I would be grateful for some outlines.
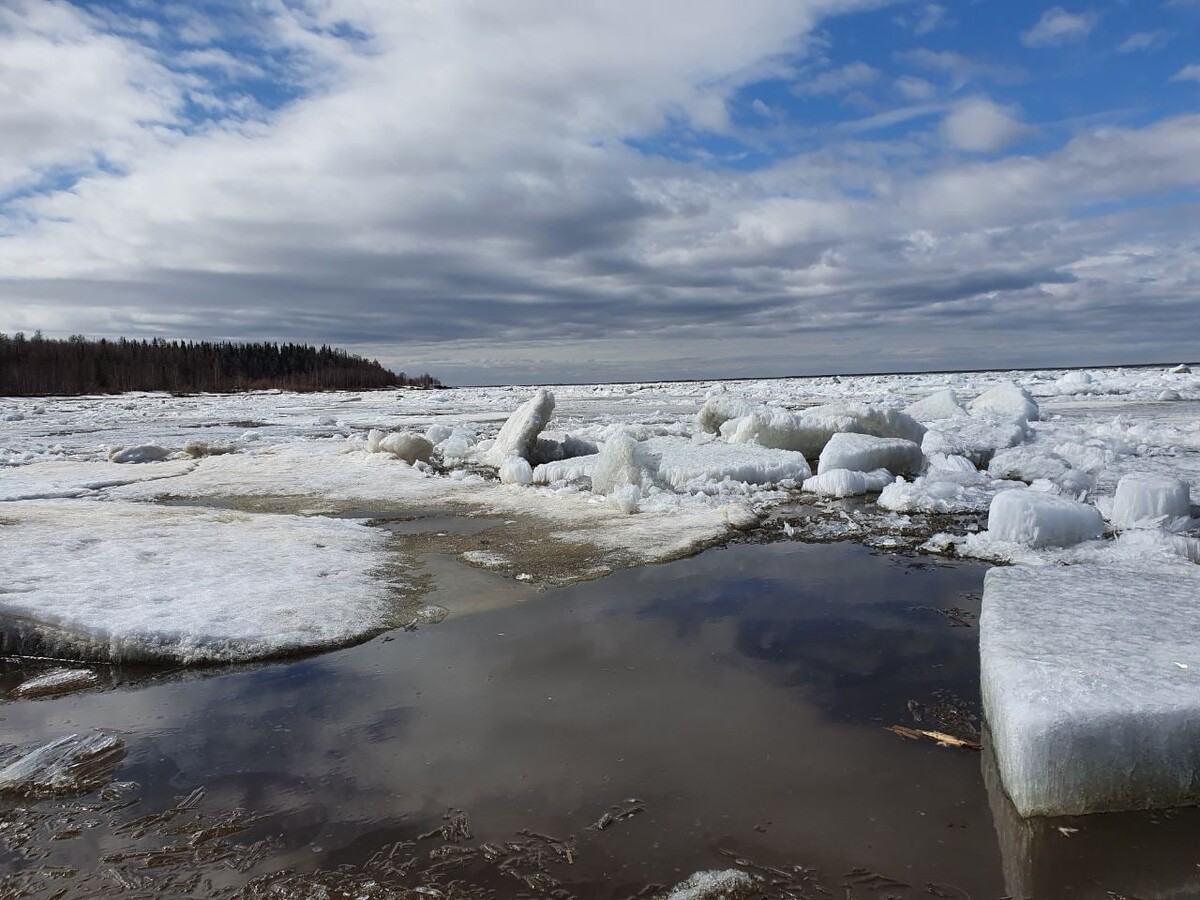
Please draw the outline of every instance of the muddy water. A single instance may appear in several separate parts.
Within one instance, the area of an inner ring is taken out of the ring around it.
[[[875,554],[856,544],[731,546],[670,564],[621,572],[602,580],[544,592],[443,560],[437,564],[437,601],[453,610],[445,622],[307,659],[184,677],[120,673],[118,688],[49,700],[14,702],[0,706],[0,741],[25,744],[101,727],[121,735],[127,747],[114,790],[98,800],[0,802],[0,836],[25,829],[0,855],[0,896],[233,896],[248,884],[288,884],[274,896],[315,896],[313,885],[333,886],[333,896],[376,897],[388,885],[432,885],[447,895],[534,896],[627,897],[653,884],[672,885],[693,871],[742,864],[776,882],[775,896],[898,897],[1099,897],[1136,890],[1151,874],[1163,890],[1193,887],[1200,823],[1194,813],[1075,820],[1029,828],[1009,817],[1002,792],[988,788],[980,753],[904,739],[885,728],[896,723],[972,736],[978,704],[977,612],[984,567]],[[152,818],[192,794],[168,823]]]

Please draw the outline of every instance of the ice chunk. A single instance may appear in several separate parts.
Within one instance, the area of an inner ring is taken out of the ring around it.
[[[1123,528],[1135,527],[1139,525],[1155,525],[1178,518],[1188,518],[1190,514],[1190,490],[1188,482],[1167,476],[1143,473],[1130,473],[1123,476],[1118,483],[1111,518],[1114,525]]]
[[[675,438],[653,438],[646,442],[647,451],[658,457],[656,477],[676,491],[684,493],[718,493],[725,482],[738,482],[755,485],[775,484],[787,480],[801,481],[811,474],[808,462],[801,453],[752,445],[731,445],[715,441],[703,443]]]
[[[910,482],[899,479],[884,487],[877,501],[881,509],[902,513],[966,514],[986,511],[998,492],[1018,487],[1012,482],[995,482],[974,469],[953,469],[942,467],[931,467],[927,474]]]
[[[88,669],[79,669],[57,668],[26,680],[11,692],[14,698],[32,698],[63,694],[93,686],[99,683],[99,678],[96,673]]]
[[[351,644],[395,623],[394,589],[379,573],[390,557],[387,532],[347,520],[132,503],[77,501],[16,502],[4,504],[0,569],[0,646],[7,652],[134,663],[194,664],[239,661]]]
[[[183,446],[183,453],[192,458],[221,455],[235,452],[235,448],[231,445],[223,442],[196,440],[189,440]]]
[[[925,423],[968,415],[966,408],[961,404],[953,389],[945,389],[934,394],[905,408],[904,412],[919,422]]]
[[[887,437],[898,438],[920,444],[926,431],[925,426],[906,413],[889,407],[847,403],[841,403],[808,408],[802,411],[806,417],[850,417],[854,423],[854,427],[838,430],[862,433],[878,437]]]
[[[1200,604],[1200,570],[1183,564],[1160,572],[1101,566],[1022,566],[995,568],[987,572],[980,626],[981,679],[983,702],[998,766],[1006,790],[1022,816],[1079,814],[1200,803]]]
[[[707,399],[697,414],[696,419],[697,426],[702,430],[716,434],[720,431],[722,425],[728,420],[740,418],[750,415],[755,411],[753,405],[745,400],[724,395],[716,395]]]
[[[124,754],[124,743],[111,735],[99,734],[82,737],[73,734],[52,741],[18,757],[0,768],[0,796],[46,797],[86,793],[101,786],[110,780]]]
[[[379,440],[377,444],[379,452],[388,453],[395,457],[411,464],[418,462],[428,462],[433,452],[433,446],[427,438],[417,434],[397,432],[387,435]]]
[[[598,453],[588,456],[577,457],[538,465],[533,471],[533,483],[540,484],[552,484],[558,482],[567,482],[585,478],[590,479],[595,468],[596,463],[599,458]]]
[[[109,461],[120,464],[157,462],[167,459],[171,454],[170,450],[154,444],[145,444],[127,448],[115,448],[109,452]]]
[[[1181,363],[1169,369],[1169,372],[1173,374],[1191,374],[1192,370],[1188,365]]]
[[[527,485],[533,483],[533,470],[528,461],[519,457],[508,457],[499,468],[499,477],[501,482],[506,484]]]
[[[618,488],[632,485],[640,488],[652,481],[657,462],[644,445],[626,434],[618,433],[608,440],[598,455],[592,473],[592,491],[609,496]]]
[[[1052,482],[1068,495],[1079,497],[1093,489],[1096,481],[1091,474],[1073,466],[1070,461],[1055,452],[1038,445],[1027,445],[999,451],[992,459],[987,469],[993,477],[1004,479],[1015,479],[1030,483],[1043,480]]]
[[[669,891],[661,900],[748,900],[756,894],[756,883],[753,878],[741,870],[731,869],[722,871],[703,871],[695,873]]]
[[[799,452],[810,458],[816,458],[835,433],[858,433],[884,437],[896,437],[920,442],[926,429],[910,416],[893,409],[854,404],[813,407],[799,412],[773,407],[762,407],[743,417],[726,421],[720,428],[722,436],[732,443],[756,443],[765,447]]]
[[[611,504],[626,514],[632,514],[638,510],[641,499],[641,488],[636,485],[630,484],[616,487],[608,497]]]
[[[1181,395],[1175,390],[1168,389],[1161,392],[1157,395],[1157,400],[1163,402],[1169,402],[1178,401],[1182,399]]]
[[[922,442],[922,448],[926,454],[956,455],[965,457],[981,468],[987,465],[997,451],[1017,446],[1026,439],[1024,424],[987,415],[942,420],[932,423]]]
[[[425,434],[426,439],[435,446],[450,438],[454,432],[454,428],[444,424],[436,423],[429,426]]]
[[[486,454],[486,461],[498,467],[506,459],[514,455],[531,461],[538,437],[549,421],[553,413],[555,402],[553,394],[545,389],[539,389],[531,398],[515,410],[501,428],[493,444]]]
[[[1012,421],[1025,422],[1038,421],[1040,412],[1038,405],[1030,393],[1012,382],[1005,382],[983,393],[968,405],[969,412],[974,415],[990,413]]]
[[[860,472],[881,469],[897,474],[919,473],[924,463],[924,457],[920,446],[910,440],[878,437],[862,434],[840,433],[832,436],[821,452],[818,464],[818,473],[822,474],[835,469],[843,469]]]
[[[988,533],[991,539],[1021,544],[1035,548],[1054,547],[1067,547],[1100,537],[1104,529],[1103,519],[1096,507],[1061,496],[1027,488],[1004,491],[996,495],[990,506],[988,521]]]
[[[974,473],[978,470],[971,460],[961,455],[939,453],[927,454],[930,468],[956,472]]]
[[[877,470],[869,473],[844,469],[832,469],[807,479],[803,483],[803,490],[824,497],[836,499],[865,495],[870,492],[882,491],[895,477],[886,469]]]

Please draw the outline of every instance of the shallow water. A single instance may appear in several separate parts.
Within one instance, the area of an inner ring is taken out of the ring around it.
[[[788,874],[792,896],[1000,897],[1011,891],[1038,898],[1137,896],[1195,896],[1197,813],[1097,817],[1027,826],[1012,817],[976,752],[905,739],[885,729],[895,723],[971,737],[978,708],[977,614],[984,566],[878,554],[856,544],[729,546],[670,564],[623,571],[604,579],[545,592],[437,559],[435,601],[453,610],[447,621],[320,656],[220,672],[149,677],[131,670],[114,673],[110,690],[0,706],[0,741],[25,745],[103,727],[125,740],[125,758],[106,801],[0,801],[0,867],[12,896],[227,896],[256,877],[288,869],[330,884],[459,885],[462,894],[627,897],[651,884],[672,885],[697,869],[728,868],[736,858]],[[199,789],[205,791],[162,822],[139,821]],[[606,814],[630,813],[602,829],[589,828]],[[490,860],[485,841],[504,853]]]

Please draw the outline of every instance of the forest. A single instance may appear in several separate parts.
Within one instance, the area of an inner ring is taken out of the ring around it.
[[[379,363],[327,345],[319,348],[303,344],[263,342],[253,343],[163,340],[91,339],[76,334],[64,340],[44,338],[39,331],[32,336],[0,334],[0,396],[65,395],[116,393],[128,391],[227,392],[273,388],[298,391],[382,389],[405,386],[425,388],[442,386],[428,373],[413,377],[387,369]]]

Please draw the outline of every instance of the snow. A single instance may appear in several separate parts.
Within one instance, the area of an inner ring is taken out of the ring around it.
[[[1014,421],[1025,423],[1037,421],[1040,415],[1039,406],[1029,391],[1011,382],[1004,382],[984,392],[968,405],[969,412],[974,415],[990,414]]]
[[[83,500],[5,503],[0,521],[0,614],[14,619],[4,629],[23,646],[38,648],[40,655],[112,661],[194,664],[245,660],[342,645],[364,638],[393,624],[392,588],[378,573],[387,560],[386,532],[344,520]]]
[[[0,796],[45,797],[86,793],[99,787],[108,781],[124,754],[124,743],[117,738],[103,733],[83,737],[73,734],[49,742],[0,766]]]
[[[864,434],[840,433],[832,436],[820,454],[817,473],[822,474],[835,469],[845,469],[853,471],[868,471],[884,469],[896,474],[918,473],[924,466],[924,456],[919,445],[910,440],[879,437]]]
[[[1034,548],[1053,547],[1067,547],[1101,537],[1104,529],[1103,519],[1095,507],[1069,498],[1029,488],[1000,492],[991,502],[988,519],[988,533],[993,540],[1023,544]]]
[[[1110,519],[1116,527],[1127,528],[1156,524],[1180,518],[1187,519],[1190,514],[1190,485],[1184,480],[1161,475],[1142,473],[1130,473],[1123,476],[1118,483]]]
[[[1005,788],[1021,815],[1062,815],[1183,805],[1200,801],[1200,605],[1200,568],[1184,564],[1161,572],[1110,566],[999,567],[988,571],[979,626],[983,701],[997,763]]]
[[[30,698],[57,695],[91,687],[99,683],[99,677],[90,669],[79,669],[57,668],[26,680],[11,692],[14,698]]]
[[[486,455],[486,461],[498,467],[509,457],[516,456],[531,461],[538,436],[549,422],[555,407],[555,399],[552,393],[544,389],[538,389],[533,396],[514,411],[501,428],[494,442]]]

